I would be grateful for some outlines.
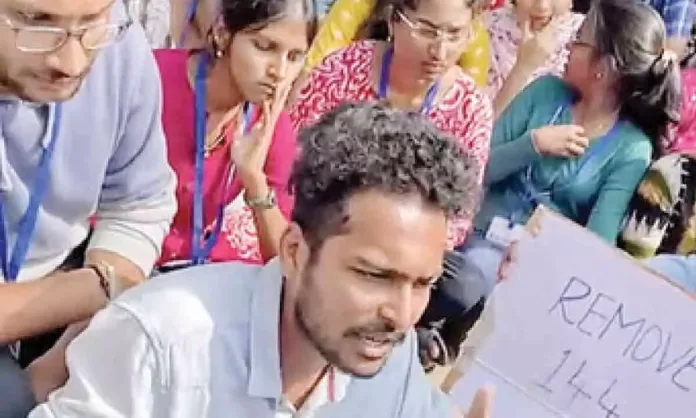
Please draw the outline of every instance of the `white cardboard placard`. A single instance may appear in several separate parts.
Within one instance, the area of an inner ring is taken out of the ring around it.
[[[479,349],[471,367],[450,391],[457,403],[465,407],[469,404],[476,389],[486,384],[497,386],[493,418],[541,418],[561,416],[579,418],[696,418],[696,304],[692,297],[628,257],[609,247],[597,237],[569,221],[544,209],[536,215],[541,226],[540,234],[519,243],[518,259],[508,279],[497,287],[491,313],[495,320],[494,329]]]

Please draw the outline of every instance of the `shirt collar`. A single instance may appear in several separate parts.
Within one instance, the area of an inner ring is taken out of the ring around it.
[[[284,396],[281,402],[281,408],[289,412],[294,416],[303,417],[314,417],[321,408],[329,404],[339,402],[343,400],[347,392],[351,379],[350,375],[342,372],[333,367],[327,370],[305,402],[298,411]]]
[[[20,104],[32,108],[39,108],[46,105],[48,103],[43,103],[30,101],[21,99],[18,97],[7,93],[5,94],[0,94],[0,102]]]
[[[247,392],[249,396],[275,400],[279,402],[282,398],[282,386],[279,337],[283,278],[279,260],[276,258],[268,263],[261,271],[260,276],[256,282],[252,298],[250,328],[250,371]],[[351,380],[351,376],[331,367],[309,397],[320,403],[309,407],[318,407],[328,402],[340,402],[345,396]]]
[[[282,393],[282,384],[280,368],[279,345],[279,322],[283,277],[278,259],[274,259],[263,268],[256,283],[252,297],[250,327],[250,371],[247,391],[250,396],[271,399],[280,400]]]
[[[28,101],[20,99],[15,96],[5,95],[0,95],[0,103],[8,104],[12,106],[22,107],[28,108],[41,113],[41,117],[46,119],[46,130],[41,142],[42,148],[47,148],[52,137],[53,124],[55,119],[55,113],[56,103],[41,103]]]

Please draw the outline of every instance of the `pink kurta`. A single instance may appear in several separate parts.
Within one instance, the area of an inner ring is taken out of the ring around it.
[[[187,76],[187,66],[188,50],[159,50],[155,54],[160,70],[163,88],[163,122],[168,148],[168,159],[177,176],[178,183],[176,190],[178,209],[169,234],[164,241],[162,255],[158,265],[180,260],[189,260],[191,256],[192,218],[195,166],[194,161],[195,154],[194,113],[195,95]],[[222,228],[218,241],[212,249],[209,260],[215,262],[238,260],[254,263],[262,262],[252,211],[242,202],[242,185],[239,179],[234,179],[225,207]],[[265,168],[269,185],[274,189],[280,209],[288,218],[293,203],[288,193],[287,186],[295,151],[295,136],[288,115],[282,114],[276,126]],[[231,162],[230,146],[237,129],[231,129],[225,144],[213,150],[204,162],[204,223],[206,232],[214,227],[218,206],[225,181],[225,173]]]
[[[371,68],[376,44],[372,41],[360,41],[332,54],[312,70],[305,85],[301,90],[295,105],[291,111],[291,118],[295,127],[299,129],[310,124],[343,102],[355,102],[372,101],[378,99],[371,74]],[[492,107],[490,101],[470,77],[462,75],[428,113],[428,117],[438,128],[452,136],[468,154],[474,157],[483,171],[488,160],[492,122]],[[468,234],[471,224],[471,219],[460,218],[453,221],[450,227],[449,242],[451,246],[461,244]]]

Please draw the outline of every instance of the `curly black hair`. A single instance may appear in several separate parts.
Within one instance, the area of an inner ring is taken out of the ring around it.
[[[346,104],[323,116],[315,125],[300,132],[299,139],[301,149],[290,179],[290,189],[296,198],[291,220],[300,226],[310,246],[317,248],[327,237],[339,233],[346,220],[345,204],[352,195],[369,190],[377,190],[400,195],[418,194],[428,203],[440,208],[446,216],[473,216],[478,206],[480,194],[479,177],[482,169],[474,159],[464,153],[455,141],[437,129],[419,113],[396,110],[379,103]]]

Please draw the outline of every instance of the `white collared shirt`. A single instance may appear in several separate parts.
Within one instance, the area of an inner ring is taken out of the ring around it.
[[[66,354],[70,377],[66,385],[50,395],[48,402],[38,406],[29,418],[273,418],[286,417],[341,418],[369,417],[384,418],[439,418],[452,416],[454,405],[428,381],[419,362],[415,332],[409,332],[404,343],[395,348],[384,367],[372,378],[350,378],[336,373],[332,400],[328,397],[331,380],[325,378],[297,414],[283,402],[279,343],[280,310],[283,281],[279,263],[275,260],[263,267],[234,263],[222,263],[189,268],[158,277],[128,291],[93,319],[88,329],[71,344]]]
[[[299,410],[283,395],[281,402],[274,418],[314,418],[316,413],[324,406],[336,402],[340,402],[345,397],[350,381],[350,376],[340,371],[333,367],[329,367]]]

